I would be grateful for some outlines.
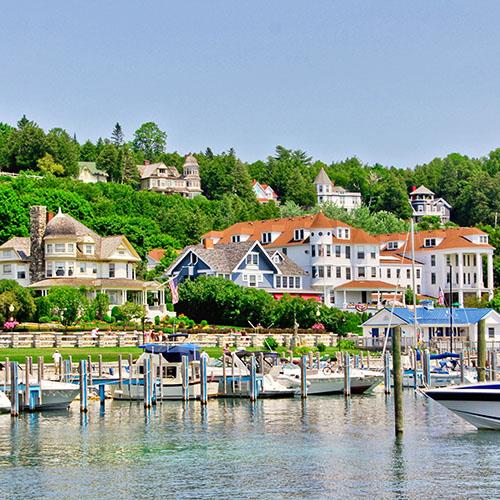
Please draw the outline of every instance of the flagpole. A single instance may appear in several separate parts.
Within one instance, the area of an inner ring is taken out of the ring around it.
[[[453,352],[453,297],[452,276],[452,269],[451,258],[450,261],[449,268],[450,280],[449,289],[450,291],[449,296],[450,296],[449,300],[450,322],[450,352]]]
[[[415,345],[417,345],[418,332],[417,319],[417,310],[416,306],[417,302],[416,277],[415,264],[415,249],[414,226],[414,221],[412,216],[411,223],[411,247],[412,269],[412,278],[413,296],[414,318],[415,340]]]

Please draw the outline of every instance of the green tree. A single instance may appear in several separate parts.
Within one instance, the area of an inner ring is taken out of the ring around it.
[[[87,140],[80,148],[80,161],[91,162],[95,162],[97,158],[97,149],[95,145],[89,140]]]
[[[21,193],[8,184],[0,184],[0,243],[3,243],[14,236],[28,236],[29,232],[29,211],[25,209],[21,197]]]
[[[46,142],[47,150],[53,157],[56,163],[61,164],[64,168],[65,175],[71,177],[76,177],[78,174],[79,147],[66,131],[60,128],[55,128],[50,130],[46,137]]]
[[[47,296],[52,309],[52,313],[59,316],[62,324],[65,326],[69,326],[77,322],[85,309],[88,303],[84,290],[68,286],[57,286],[51,288],[48,293]]]
[[[141,125],[140,128],[135,131],[132,146],[135,152],[143,152],[145,159],[151,161],[156,161],[161,154],[165,151],[167,134],[165,132],[161,131],[157,124],[153,122],[146,122]]]
[[[144,306],[133,302],[127,302],[119,307],[120,312],[126,321],[137,320],[143,320],[145,317],[145,310]]]
[[[4,169],[9,163],[9,159],[7,147],[8,139],[11,134],[15,129],[7,123],[0,122],[0,170]]]
[[[30,320],[35,312],[36,308],[34,300],[28,289],[22,287],[15,280],[0,280],[0,321],[2,324],[12,316],[19,322]]]
[[[18,123],[18,128],[11,132],[7,139],[5,150],[9,160],[9,169],[14,172],[17,172],[24,169],[35,169],[37,160],[43,156],[47,150],[45,133],[36,123],[29,121],[24,116]]]
[[[94,313],[96,318],[103,321],[105,315],[107,315],[110,304],[110,300],[107,294],[100,292],[98,292],[92,302],[92,309]]]
[[[140,175],[137,166],[135,158],[131,150],[130,150],[126,144],[123,148],[123,183],[127,184],[131,186],[135,189],[139,188],[140,182]]]
[[[123,145],[124,141],[124,136],[123,131],[121,125],[117,122],[114,127],[111,137],[111,141],[116,147],[120,147]]]
[[[60,164],[55,162],[53,156],[47,152],[42,159],[41,157],[37,162],[37,166],[40,171],[45,175],[47,174],[58,175],[60,176],[64,174],[64,167]]]
[[[109,176],[110,181],[115,182],[121,180],[121,167],[119,164],[118,149],[112,144],[107,142],[103,147],[98,157],[96,162],[96,166],[101,170],[105,171]]]

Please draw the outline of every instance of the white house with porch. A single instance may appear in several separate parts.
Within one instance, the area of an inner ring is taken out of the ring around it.
[[[429,342],[434,339],[445,338],[450,338],[450,332],[452,327],[454,338],[477,343],[479,322],[484,319],[486,324],[486,341],[491,342],[500,342],[500,314],[493,309],[483,308],[453,308],[451,317],[449,308],[438,308],[416,307],[416,329],[415,325],[414,308],[383,308],[362,324],[363,336],[376,338],[391,335],[394,326],[401,326],[402,337],[417,338],[425,342]]]
[[[110,300],[110,308],[131,301],[144,305],[146,312],[149,317],[166,315],[164,284],[136,279],[136,266],[142,260],[125,236],[116,236],[102,237],[69,215],[60,210],[55,216],[47,212],[46,207],[36,205],[30,209],[30,237],[16,237],[4,243],[0,248],[0,268],[2,272],[1,278],[14,279],[20,284],[38,291],[43,295],[47,294],[51,287],[65,285],[76,287],[86,287],[89,298],[93,298],[97,292],[106,293]]]

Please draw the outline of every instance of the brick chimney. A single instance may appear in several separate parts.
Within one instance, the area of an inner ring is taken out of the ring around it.
[[[214,243],[212,239],[210,238],[205,238],[203,241],[204,248],[207,249],[213,249],[214,247]]]
[[[30,279],[32,283],[42,280],[45,276],[44,247],[43,239],[47,223],[47,210],[45,206],[32,206],[30,209],[30,242],[31,246],[30,253],[31,258],[30,267]]]
[[[51,221],[53,218],[55,214],[53,213],[55,212],[49,211],[47,214],[47,223]]]

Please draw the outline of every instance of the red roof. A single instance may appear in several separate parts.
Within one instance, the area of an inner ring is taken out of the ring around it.
[[[157,248],[153,249],[148,252],[148,256],[152,259],[158,262],[160,262],[163,257],[165,254],[165,250],[164,250],[160,248]]]
[[[381,281],[373,280],[354,280],[345,283],[337,287],[336,286],[336,290],[348,289],[369,290],[388,290],[392,291],[397,289],[399,287],[396,285]]]

